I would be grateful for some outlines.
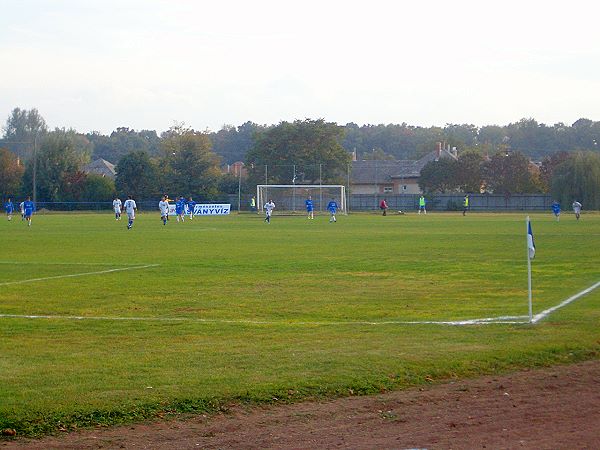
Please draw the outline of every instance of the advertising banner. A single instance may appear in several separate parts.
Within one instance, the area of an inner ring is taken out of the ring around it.
[[[196,204],[194,208],[194,216],[222,215],[226,215],[230,214],[230,204],[221,203],[223,204]],[[176,216],[176,211],[175,204],[169,204],[169,216]],[[185,214],[189,216],[189,210],[186,204],[185,210]]]

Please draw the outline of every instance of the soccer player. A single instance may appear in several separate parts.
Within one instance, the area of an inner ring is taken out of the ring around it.
[[[124,204],[124,208],[127,214],[128,218],[128,222],[127,229],[131,229],[133,225],[135,218],[135,211],[137,208],[136,202],[133,200],[131,195],[129,195],[127,200],[126,200]]]
[[[463,216],[465,216],[467,211],[468,210],[470,205],[470,201],[469,194],[467,194],[464,196],[463,203]]]
[[[185,207],[185,200],[183,196],[181,196],[176,202],[175,206],[176,212],[176,219],[178,223],[181,220],[182,223],[184,221]]]
[[[426,209],[426,201],[424,196],[422,194],[419,199],[419,207],[418,214],[421,214],[421,212],[424,212],[424,214],[427,214]]]
[[[163,225],[166,225],[168,220],[169,208],[169,204],[168,204],[166,195],[163,195],[160,200],[158,205],[161,215],[161,220],[163,221]]]
[[[275,207],[275,205],[272,199],[268,199],[270,200],[264,205],[265,213],[265,222],[269,223],[270,225],[270,220],[272,213],[272,212]]]
[[[380,208],[383,212],[382,216],[386,216],[387,214],[388,205],[386,199],[382,199],[380,203]]]
[[[10,222],[12,219],[12,215],[14,211],[14,206],[11,200],[11,198],[8,198],[6,204],[5,202],[4,206],[7,216],[7,218]]]
[[[24,210],[23,216],[26,221],[27,221],[29,227],[31,224],[32,215],[35,210],[35,204],[31,201],[31,197],[28,196],[26,201],[24,202],[23,203],[23,212]]]
[[[314,219],[314,210],[313,201],[311,196],[308,196],[308,197],[305,202],[308,219]]]
[[[332,198],[327,207],[330,213],[330,218],[329,222],[337,222],[335,214],[337,213],[338,206],[334,198]]]
[[[116,196],[112,204],[113,205],[113,209],[115,213],[115,220],[121,220],[122,203],[120,199]]]
[[[190,196],[187,202],[188,211],[189,211],[190,220],[193,220],[194,212],[194,210],[196,203]]]
[[[24,202],[21,202],[19,205],[22,221],[23,221],[25,217],[24,206]]]
[[[560,204],[556,201],[554,201],[551,206],[553,213],[555,216],[557,221],[561,220],[560,219],[560,215],[561,209]]]
[[[573,204],[572,202],[572,207],[575,214],[577,220],[579,220],[582,206],[582,204],[576,200],[574,200]]]

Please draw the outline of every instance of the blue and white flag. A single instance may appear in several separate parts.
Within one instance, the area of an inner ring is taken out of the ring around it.
[[[534,259],[536,250],[530,221],[528,219],[527,223],[528,223],[527,239],[527,243],[529,259]]]

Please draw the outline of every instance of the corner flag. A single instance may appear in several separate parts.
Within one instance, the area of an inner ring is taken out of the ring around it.
[[[536,249],[535,246],[532,230],[530,221],[528,219],[527,243],[529,258],[534,259]]]

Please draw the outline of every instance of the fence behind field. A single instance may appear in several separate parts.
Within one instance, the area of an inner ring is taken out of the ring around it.
[[[497,195],[474,194],[470,196],[470,211],[538,211],[549,210],[552,202],[552,196],[544,194],[523,194],[507,196]],[[349,211],[362,211],[377,210],[381,201],[385,198],[390,210],[416,211],[419,204],[419,195],[406,194],[398,195],[355,194],[350,196]],[[427,210],[444,211],[462,210],[464,195],[456,194],[440,194],[431,196],[425,196]]]
[[[470,211],[542,211],[551,209],[552,196],[544,194],[523,194],[507,196],[500,195],[470,194]],[[352,194],[349,198],[348,211],[371,211],[378,210],[380,201],[385,198],[391,210],[399,210],[408,212],[417,210],[418,206],[419,195],[405,194],[400,195]],[[112,212],[112,201],[108,202],[38,202],[36,206],[38,211],[66,212],[71,211]],[[427,209],[434,211],[445,211],[462,210],[464,195],[444,194],[426,196]],[[136,202],[140,211],[158,211],[158,200],[140,200]],[[238,211],[238,195],[225,196],[222,200],[208,203],[231,203],[231,211]],[[245,212],[250,211],[250,202],[252,195],[241,195],[240,211]],[[297,208],[302,209],[303,199]],[[320,207],[314,209],[319,212]]]

